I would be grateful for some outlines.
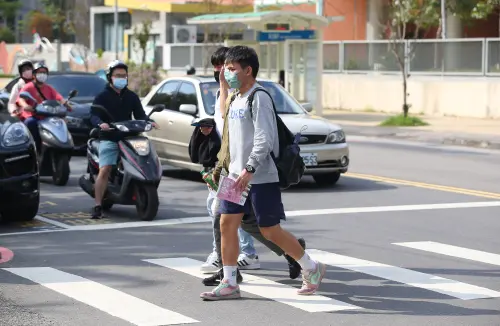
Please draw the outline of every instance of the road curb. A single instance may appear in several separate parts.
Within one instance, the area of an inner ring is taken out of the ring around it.
[[[461,137],[450,135],[441,135],[431,131],[396,131],[379,129],[383,127],[366,127],[343,124],[342,127],[343,127],[348,139],[349,135],[372,137],[386,139],[396,139],[419,142],[438,144],[459,146],[476,148],[500,150],[500,140],[496,141],[487,139],[487,137],[483,138],[479,135],[475,137]]]

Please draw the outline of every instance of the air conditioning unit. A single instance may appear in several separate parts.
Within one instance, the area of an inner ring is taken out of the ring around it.
[[[193,25],[173,25],[173,43],[196,43],[197,39],[197,26]]]

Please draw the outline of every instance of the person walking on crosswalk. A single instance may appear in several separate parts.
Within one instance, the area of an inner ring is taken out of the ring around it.
[[[231,99],[224,126],[229,131],[224,130],[221,152],[225,150],[225,137],[228,144],[229,156],[228,173],[238,175],[236,185],[241,192],[251,186],[244,206],[225,200],[221,200],[219,212],[221,213],[222,257],[224,278],[216,288],[209,292],[205,292],[200,295],[203,300],[219,300],[236,299],[241,297],[239,286],[237,282],[238,235],[237,231],[244,215],[253,209],[260,229],[265,238],[274,243],[299,263],[302,268],[303,283],[297,294],[310,295],[316,292],[324,276],[326,269],[324,264],[311,259],[299,242],[293,235],[281,228],[280,221],[286,218],[282,202],[278,171],[270,153],[279,153],[279,144],[277,124],[272,98],[264,92],[253,93],[256,88],[260,87],[256,80],[259,68],[259,61],[255,50],[245,46],[236,46],[229,49],[226,55],[224,77],[230,88],[239,90]],[[251,111],[248,100],[251,94],[253,98]]]

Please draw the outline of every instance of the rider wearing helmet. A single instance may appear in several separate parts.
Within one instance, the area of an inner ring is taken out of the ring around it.
[[[188,76],[191,75],[195,75],[196,73],[196,69],[191,65],[186,65],[186,73]]]
[[[20,90],[24,87],[26,83],[32,81],[33,77],[33,64],[30,60],[22,59],[18,64],[18,72],[20,76],[19,80],[14,86],[11,91],[8,103],[8,110],[11,115],[17,116],[18,112],[18,107],[16,103]]]
[[[106,78],[108,83],[103,91],[95,97],[93,105],[98,105],[104,107],[108,113],[109,117],[93,107],[91,109],[91,122],[93,126],[105,130],[110,128],[109,123],[121,121],[132,120],[132,114],[135,120],[144,120],[148,119],[137,94],[127,88],[128,80],[128,66],[120,60],[115,60],[108,65],[106,72]],[[117,165],[118,156],[119,152],[117,143],[110,140],[101,140],[99,146],[99,173],[95,183],[95,206],[92,211],[92,219],[98,219],[102,218],[102,198],[105,193],[109,176],[113,166]],[[153,121],[153,125],[156,129],[157,125]]]
[[[36,103],[29,99],[24,99],[18,96],[17,103],[21,109],[20,116],[30,131],[36,143],[38,151],[41,146],[41,141],[38,126],[38,120],[43,119],[34,114],[33,109],[36,105],[41,103],[46,100],[56,100],[67,107],[70,112],[71,108],[61,95],[50,85],[46,84],[48,77],[49,69],[44,63],[39,62],[34,65],[33,74],[34,80],[26,84],[20,91],[20,93],[25,92],[29,93],[36,101]]]

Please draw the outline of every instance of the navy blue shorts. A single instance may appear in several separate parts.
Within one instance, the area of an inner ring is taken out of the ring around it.
[[[271,227],[280,224],[281,219],[285,220],[286,219],[281,197],[281,191],[279,183],[267,183],[265,184],[253,184],[250,190],[247,200],[243,206],[225,200],[221,200],[220,207],[220,214],[251,214],[251,209],[252,207],[259,227]]]

